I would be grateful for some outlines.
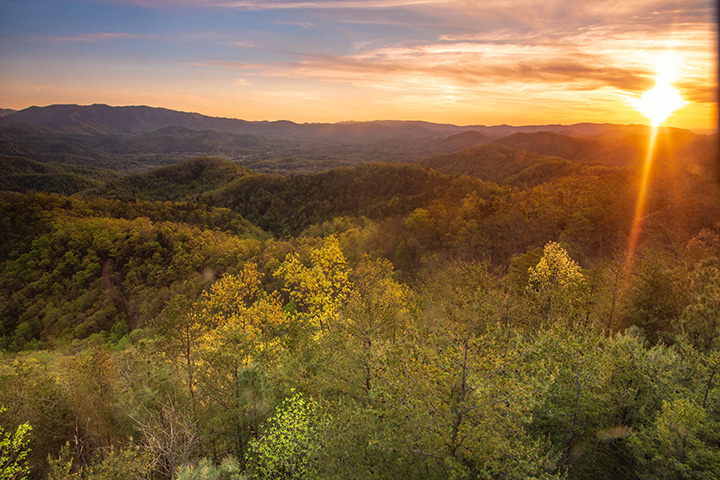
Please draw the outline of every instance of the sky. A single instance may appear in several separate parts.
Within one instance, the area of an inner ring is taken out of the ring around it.
[[[659,70],[671,70],[672,84],[688,103],[664,124],[702,131],[716,126],[716,72],[717,28],[713,0],[269,0],[265,1],[195,0],[0,0],[0,108],[22,109],[32,105],[75,104],[145,105],[247,120],[289,120],[301,123],[380,120],[420,120],[461,125],[518,125],[591,122],[607,123],[650,123],[631,106],[642,93],[652,88]]]

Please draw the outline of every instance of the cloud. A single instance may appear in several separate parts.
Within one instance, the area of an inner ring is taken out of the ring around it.
[[[298,62],[273,65],[262,73],[270,76],[308,78],[327,81],[380,84],[385,79],[442,79],[446,84],[469,85],[482,85],[510,83],[557,83],[565,89],[589,90],[610,86],[620,89],[633,90],[647,87],[649,70],[637,67],[621,67],[604,57],[576,52],[568,54],[552,47],[509,44],[501,45],[463,42],[434,44],[411,47],[397,47],[380,49],[351,56],[319,56],[309,57]]]

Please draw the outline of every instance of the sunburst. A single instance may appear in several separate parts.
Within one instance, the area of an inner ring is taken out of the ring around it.
[[[651,89],[642,94],[639,98],[631,99],[630,102],[635,109],[650,120],[653,127],[658,127],[675,112],[688,104],[677,89],[671,85],[675,79],[680,63],[675,55],[671,54],[667,54],[656,62],[656,68],[657,74],[655,78],[656,85]]]

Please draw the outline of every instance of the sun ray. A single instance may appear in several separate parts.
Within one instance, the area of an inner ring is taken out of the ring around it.
[[[626,268],[630,269],[634,261],[635,254],[643,228],[647,202],[648,188],[658,134],[658,126],[653,126],[651,133],[645,158],[643,168],[633,221],[631,227],[630,235],[627,248],[626,263]]]
[[[681,63],[675,54],[668,53],[657,62],[655,66],[657,72],[655,87],[647,91],[638,99],[630,100],[633,107],[650,120],[652,126],[647,148],[636,205],[626,252],[625,268],[626,279],[632,269],[639,244],[646,214],[648,192],[653,162],[655,154],[659,127],[676,111],[688,104],[677,89],[672,86]]]

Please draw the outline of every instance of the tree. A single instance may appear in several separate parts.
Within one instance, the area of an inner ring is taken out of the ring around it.
[[[539,377],[533,377],[531,363],[533,347],[516,332],[500,326],[489,327],[482,333],[473,332],[464,325],[454,324],[441,317],[435,317],[432,325],[414,329],[388,353],[379,372],[380,404],[375,406],[383,417],[383,433],[378,441],[381,449],[397,452],[401,469],[408,478],[494,478],[500,474],[515,477],[551,478],[558,475],[550,472],[554,461],[547,455],[542,442],[531,438],[527,433],[533,410],[545,389]]]
[[[639,461],[642,467],[640,478],[657,479],[695,478],[720,478],[720,450],[718,446],[717,429],[718,423],[708,418],[708,413],[690,399],[677,399],[672,401],[664,400],[662,408],[651,429],[643,432],[634,439],[639,455]]]
[[[70,442],[61,448],[57,457],[49,459],[50,467],[47,480],[152,480],[152,453],[136,445],[131,441],[129,445],[119,448],[110,448],[95,452],[94,462],[81,469],[71,452]]]
[[[635,326],[642,329],[648,341],[655,343],[664,338],[667,340],[668,334],[672,331],[683,311],[687,289],[686,281],[687,273],[679,265],[672,263],[671,258],[662,252],[656,251],[648,251],[636,268],[628,294],[626,326]]]
[[[401,338],[408,325],[410,290],[392,278],[392,266],[389,261],[364,258],[351,273],[353,289],[349,293],[347,301],[341,310],[342,314],[338,322],[338,328],[341,333],[342,343],[346,348],[338,345],[338,349],[344,355],[353,357],[354,368],[349,368],[350,372],[335,372],[336,376],[359,370],[360,387],[368,395],[371,391],[378,359],[387,343],[393,343]]]
[[[0,405],[7,406],[0,413],[0,424],[8,431],[16,431],[17,427],[26,423],[32,426],[31,448],[25,460],[33,474],[42,475],[46,471],[49,454],[54,456],[60,447],[75,436],[83,437],[86,425],[82,422],[77,422],[79,412],[74,411],[67,388],[56,380],[53,369],[37,360],[42,354],[22,360],[16,360],[10,365],[5,364],[3,371],[0,375]],[[87,402],[89,397],[84,397]]]
[[[679,319],[680,327],[697,348],[707,351],[720,348],[718,341],[720,337],[720,271],[717,265],[713,265],[714,262],[706,262],[698,265],[691,275],[690,281],[691,303],[683,311]]]
[[[198,378],[199,386],[203,396],[202,426],[220,449],[219,453],[231,452],[238,458],[242,459],[248,441],[257,434],[258,427],[267,414],[271,403],[267,398],[267,369],[275,362],[283,347],[282,338],[289,316],[283,309],[279,293],[266,293],[261,289],[260,274],[255,263],[247,263],[237,275],[226,275],[201,296],[197,304],[205,323],[210,327],[200,340],[199,359],[202,364],[203,375]]]
[[[179,469],[175,480],[245,480],[245,475],[243,475],[239,461],[230,456],[224,458],[220,464],[216,465],[206,458],[201,460],[195,464],[184,466]]]
[[[251,442],[248,454],[252,462],[253,477],[265,480],[312,480],[316,478],[321,467],[323,444],[323,424],[329,420],[322,415],[318,405],[313,399],[306,399],[302,394],[298,393],[285,400],[282,405],[268,421],[262,434],[258,439]]]
[[[179,357],[181,361],[180,369],[184,370],[188,393],[195,403],[197,380],[197,358],[202,339],[208,328],[196,304],[191,302],[186,295],[179,295],[174,297],[160,315],[156,323],[157,329],[164,339],[162,346],[172,360]]]
[[[537,265],[529,269],[527,292],[533,302],[534,307],[542,324],[546,324],[559,320],[564,320],[569,323],[580,315],[585,297],[586,280],[579,265],[571,259],[565,249],[559,244],[555,242],[550,242],[543,248],[543,255]]]
[[[17,427],[14,432],[6,430],[0,425],[0,480],[24,480],[31,471],[27,462],[27,458],[29,451],[29,437],[32,427],[26,421]],[[6,409],[0,408],[0,413]]]
[[[163,478],[172,479],[178,468],[189,463],[192,455],[197,445],[197,436],[195,423],[188,413],[181,410],[176,404],[170,402],[160,405],[156,411],[146,410],[142,418],[134,419],[136,427],[143,437],[143,445],[152,456],[150,463],[152,470]]]
[[[349,279],[350,271],[338,240],[335,236],[331,235],[324,240],[320,248],[312,249],[310,253],[310,266],[303,264],[297,253],[292,253],[287,256],[284,263],[276,270],[275,275],[285,280],[286,284],[285,290],[289,292],[291,300],[296,303],[300,311],[309,321],[312,327],[324,332],[331,328],[333,321],[350,293],[352,285]]]

